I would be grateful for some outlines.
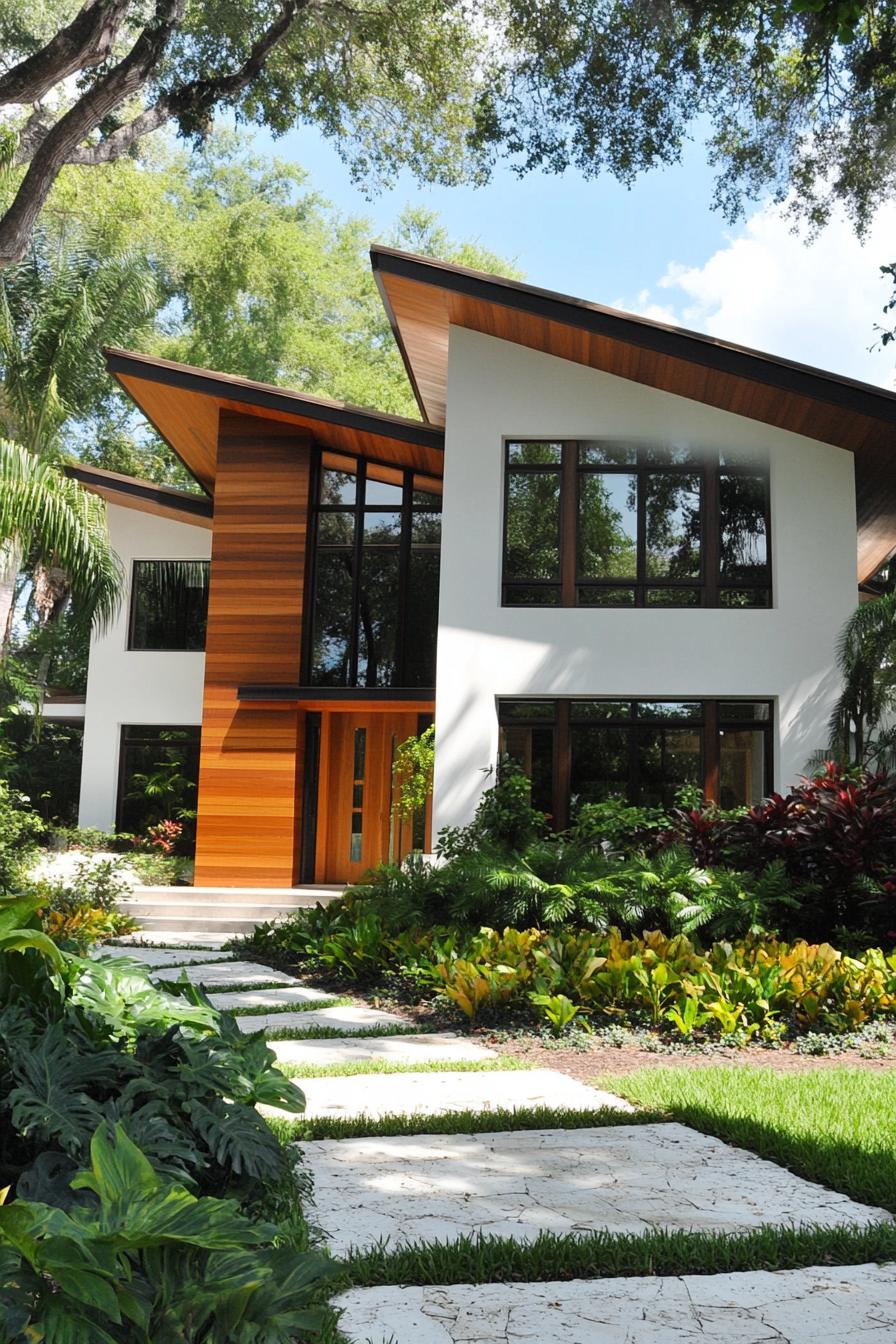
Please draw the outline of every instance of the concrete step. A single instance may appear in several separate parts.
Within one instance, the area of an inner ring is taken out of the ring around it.
[[[204,915],[190,919],[180,915],[163,916],[153,915],[143,915],[137,910],[127,910],[140,926],[141,933],[152,934],[155,941],[207,942],[207,938],[198,936],[202,934],[225,938],[229,935],[249,935],[258,925],[270,917],[256,913],[251,917],[240,919],[224,916]]]
[[[229,887],[207,886],[135,886],[131,894],[132,899],[139,900],[185,902],[216,905],[274,905],[292,908],[312,907],[317,904],[326,904],[340,896],[345,888],[341,885],[302,886],[289,888],[233,886]]]
[[[250,921],[255,924],[292,915],[298,907],[272,901],[263,902],[207,902],[197,901],[187,894],[186,898],[154,898],[150,896],[122,900],[119,904],[131,917],[141,921],[152,918],[207,921],[211,917],[243,922]]]
[[[120,905],[146,932],[189,940],[203,932],[220,935],[249,934],[259,924],[287,917],[296,910],[330,902],[342,894],[344,889],[340,884],[286,888],[254,887],[202,887],[176,886],[136,887]]]

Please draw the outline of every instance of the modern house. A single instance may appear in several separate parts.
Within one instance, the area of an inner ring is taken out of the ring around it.
[[[92,642],[85,716],[81,824],[127,828],[133,777],[152,771],[161,743],[184,777],[198,770],[197,885],[241,887],[341,882],[425,839],[400,833],[390,813],[394,747],[436,719],[437,749],[431,832],[469,820],[503,750],[519,759],[532,779],[533,800],[564,827],[578,802],[618,795],[645,802],[669,801],[681,784],[696,784],[725,805],[749,802],[796,779],[824,740],[838,685],[833,656],[838,630],[896,543],[896,478],[892,469],[896,395],[846,378],[518,283],[375,246],[371,262],[423,419],[404,419],[123,351],[108,351],[108,368],[202,487],[202,496],[79,467],[72,474],[108,500],[113,542],[129,574],[129,598],[114,625]]]

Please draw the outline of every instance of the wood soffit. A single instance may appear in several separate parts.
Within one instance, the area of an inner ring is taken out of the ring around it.
[[[893,551],[896,529],[896,393],[696,333],[531,286],[374,245],[370,255],[377,283],[421,411],[432,424],[445,425],[449,327],[457,325],[544,352],[846,449],[855,454],[858,525],[858,578],[864,582]]]
[[[187,491],[150,482],[129,476],[79,464],[67,464],[64,473],[80,483],[84,488],[114,504],[211,530],[213,509],[212,501],[205,495],[193,494]]]
[[[107,349],[104,353],[111,373],[209,496],[214,494],[219,418],[224,410],[295,427],[321,447],[353,456],[420,471],[440,478],[442,474],[444,434],[441,428],[410,419],[367,410],[257,382],[118,349]]]

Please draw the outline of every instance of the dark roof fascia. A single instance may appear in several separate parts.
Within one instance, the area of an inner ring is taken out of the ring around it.
[[[115,375],[122,374],[214,397],[224,397],[250,405],[338,425],[384,438],[444,451],[444,430],[433,425],[330,401],[227,375],[109,348],[104,351],[108,369]]]
[[[307,700],[340,702],[364,700],[386,702],[393,700],[431,702],[435,699],[435,689],[380,687],[373,688],[355,687],[311,686],[275,684],[250,684],[238,687],[237,696],[239,700],[252,701],[300,701]]]
[[[393,275],[505,307],[711,368],[717,371],[756,381],[896,425],[896,393],[850,378],[739,345],[719,341],[713,337],[511,280],[375,245],[369,251],[374,272]],[[377,281],[394,331],[398,325],[378,274]],[[414,380],[408,357],[400,346],[410,377]]]
[[[415,399],[421,414],[427,424],[432,424],[429,413],[419,387],[414,368],[406,348],[383,278],[382,271],[378,265],[374,248],[371,248],[370,254],[374,278],[390,327],[395,342],[400,354]]]
[[[207,495],[199,496],[177,489],[135,479],[123,479],[115,474],[76,464],[67,464],[64,469],[66,475],[85,485],[101,486],[113,492],[152,503],[162,507],[170,508],[190,515],[211,519],[213,515],[213,502]]]

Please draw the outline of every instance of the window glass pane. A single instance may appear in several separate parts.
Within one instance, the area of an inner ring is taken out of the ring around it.
[[[391,483],[372,479],[368,476],[365,485],[365,505],[391,505],[399,508],[403,501],[403,485],[399,483]]]
[[[718,708],[719,721],[723,723],[732,721],[757,722],[769,722],[771,718],[771,706],[769,702],[734,702],[724,701],[719,703]]]
[[[320,504],[339,504],[354,505],[356,498],[356,476],[352,474],[325,469],[321,473]]]
[[[411,687],[435,687],[436,651],[438,621],[440,556],[438,550],[414,548],[411,553],[406,618],[405,673],[401,683]]]
[[[398,544],[401,533],[402,513],[397,510],[378,510],[373,512],[369,511],[364,513],[364,546],[380,544]]]
[[[699,721],[703,716],[702,702],[657,701],[653,702],[642,701],[637,703],[636,710],[639,719],[662,720],[680,720]]]
[[[572,721],[584,721],[630,719],[632,715],[632,701],[593,700],[571,702],[570,715]]]
[[[133,567],[129,648],[133,650],[202,651],[205,646],[207,615],[209,562],[197,560],[154,561],[135,561]]]
[[[719,603],[721,607],[730,608],[751,608],[758,609],[770,607],[770,592],[768,588],[763,589],[721,589],[719,595]]]
[[[507,462],[512,465],[560,465],[563,446],[558,442],[533,441],[509,442],[507,446]]]
[[[414,510],[412,517],[411,536],[413,542],[419,544],[438,545],[441,538],[441,513],[437,511],[430,511]]]
[[[412,502],[415,507],[421,507],[431,511],[437,512],[441,510],[442,504],[442,498],[441,494],[431,492],[421,489],[414,489],[412,496]]]
[[[766,783],[766,734],[761,730],[739,729],[720,732],[720,804],[724,809],[760,802],[765,793]]]
[[[364,548],[359,599],[358,648],[358,684],[368,686],[385,686],[397,684],[397,641],[399,574],[399,550],[396,546]]]
[[[699,455],[688,445],[647,445],[645,452],[646,462],[651,465],[688,465],[698,460]]]
[[[522,586],[506,587],[504,599],[504,605],[511,607],[556,607],[560,605],[561,592],[559,587],[547,586]]]
[[[508,755],[520,766],[531,782],[531,805],[550,815],[552,811],[553,753],[553,729],[549,727],[531,727],[512,725],[501,729],[499,746],[502,753]]]
[[[348,511],[321,512],[318,517],[318,543],[322,545],[337,545],[350,546],[354,539],[354,513]]]
[[[555,718],[555,705],[553,701],[513,700],[502,700],[499,704],[499,723],[506,724],[522,721],[540,721],[553,723]]]
[[[578,605],[590,607],[631,607],[635,605],[635,588],[621,588],[605,586],[583,586],[578,587]]]
[[[637,570],[637,477],[627,473],[603,473],[581,472],[578,479],[578,575],[583,578],[635,577]]]
[[[570,788],[572,805],[601,801],[614,796],[627,797],[629,788],[629,740],[630,730],[624,727],[594,727],[576,726],[570,733]]]
[[[720,572],[723,580],[760,584],[768,580],[768,556],[766,528],[766,516],[768,484],[765,475],[733,474],[721,472],[719,482],[720,518]]]
[[[350,645],[354,558],[352,550],[338,551],[322,551],[317,554],[311,679],[313,685],[349,685]]]
[[[590,441],[581,441],[578,446],[578,460],[580,465],[635,465],[637,461],[637,447],[631,444]]]
[[[699,474],[652,472],[645,476],[646,502],[646,571],[648,577],[695,578],[700,577],[701,483]]]
[[[560,475],[556,472],[525,474],[511,472],[508,479],[505,551],[505,580],[560,579]]]
[[[180,844],[185,853],[191,849],[195,840],[195,819],[183,814],[195,812],[199,761],[200,730],[198,726],[170,727],[127,725],[122,730],[121,780],[116,822],[117,830],[138,834],[144,833],[147,827],[170,818],[181,821],[184,828]]]
[[[702,785],[702,750],[701,733],[695,729],[658,728],[640,728],[637,733],[638,802],[645,806],[658,805],[673,806],[677,790],[684,785]]]
[[[663,606],[668,607],[696,607],[701,605],[701,590],[694,588],[663,587],[659,588],[648,589],[646,593],[646,605],[653,607]]]

